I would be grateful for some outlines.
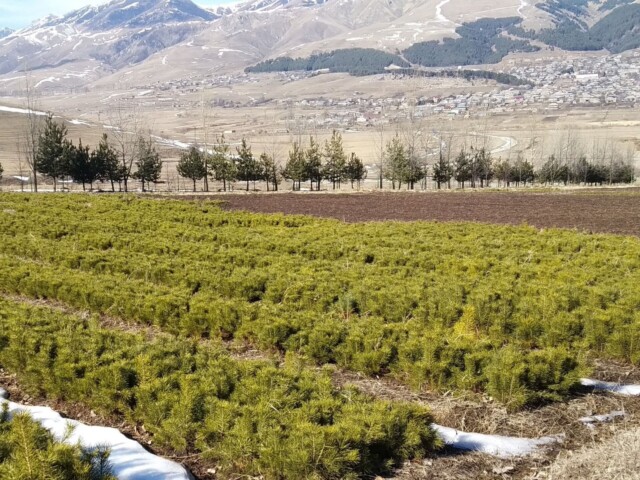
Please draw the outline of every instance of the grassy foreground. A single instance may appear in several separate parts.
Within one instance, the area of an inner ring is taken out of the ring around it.
[[[299,354],[319,364],[330,363],[369,374],[392,374],[416,387],[484,391],[513,408],[567,396],[595,357],[611,357],[635,363],[640,361],[640,242],[635,238],[583,234],[567,231],[469,224],[399,223],[350,224],[313,218],[224,212],[214,204],[109,196],[0,194],[0,290],[61,301],[71,306],[160,327],[167,332],[187,337],[248,341],[260,347]]]

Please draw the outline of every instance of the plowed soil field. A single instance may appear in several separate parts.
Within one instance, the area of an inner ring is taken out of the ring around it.
[[[473,192],[389,193],[332,194],[318,193],[237,194],[215,195],[206,197],[222,201],[225,209],[268,213],[300,214],[334,218],[348,222],[383,221],[387,220],[406,221],[469,221],[487,223],[519,225],[527,224],[540,228],[566,228],[595,233],[610,233],[640,236],[640,189],[631,188],[622,190],[613,189],[534,193],[514,192]]]

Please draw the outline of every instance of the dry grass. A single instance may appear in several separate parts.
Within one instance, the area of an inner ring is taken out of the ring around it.
[[[599,480],[603,479],[630,480],[640,478],[640,427],[626,430],[620,430],[612,437],[600,443],[585,446],[577,451],[562,452],[546,471],[541,473],[537,478],[543,478],[561,480]]]

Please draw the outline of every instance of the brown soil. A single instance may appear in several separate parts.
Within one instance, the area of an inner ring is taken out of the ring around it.
[[[333,218],[348,222],[396,220],[401,221],[468,221],[485,223],[518,225],[527,224],[540,228],[567,228],[596,233],[609,233],[640,236],[640,189],[569,190],[538,193],[524,192],[381,192],[338,194],[316,193],[238,194],[182,196],[176,198],[189,199],[211,199],[221,201],[224,209],[266,213],[299,214]]]

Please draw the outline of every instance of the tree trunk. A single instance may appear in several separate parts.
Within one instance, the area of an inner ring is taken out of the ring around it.
[[[193,182],[193,191],[195,194],[196,190],[196,180],[194,177]]]

